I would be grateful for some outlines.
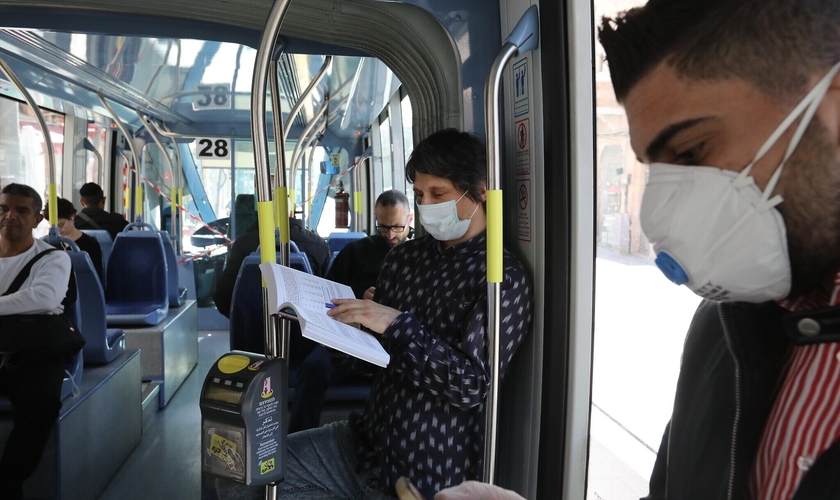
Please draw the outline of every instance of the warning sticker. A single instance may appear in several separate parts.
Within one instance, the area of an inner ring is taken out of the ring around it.
[[[528,114],[530,110],[529,91],[529,86],[528,84],[530,77],[528,69],[528,59],[526,57],[521,60],[514,63],[513,67],[514,89],[514,117],[519,117]]]
[[[516,134],[515,139],[516,143],[515,148],[515,160],[516,176],[522,176],[530,175],[531,169],[530,144],[530,119],[526,118],[515,122],[515,128]]]
[[[217,458],[227,465],[227,466],[232,472],[236,469],[238,464],[242,468],[242,461],[241,457],[237,451],[237,444],[217,434],[213,434],[211,437],[210,446],[207,453]]]
[[[260,475],[264,475],[274,470],[275,468],[275,457],[260,463]]]
[[[517,238],[519,241],[530,242],[532,238],[531,220],[531,182],[529,178],[522,180],[517,180]]]

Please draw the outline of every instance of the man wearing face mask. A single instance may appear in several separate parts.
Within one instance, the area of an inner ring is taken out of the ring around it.
[[[352,416],[349,422],[339,422],[293,434],[288,437],[288,459],[285,481],[278,486],[279,498],[314,498],[313,491],[325,498],[396,498],[395,483],[400,476],[406,476],[427,499],[443,488],[482,476],[485,407],[489,371],[485,333],[487,319],[485,190],[486,165],[484,144],[469,134],[450,129],[434,133],[416,146],[406,167],[406,178],[413,183],[419,220],[429,235],[400,244],[387,253],[376,287],[374,300],[338,299],[329,314],[342,322],[359,323],[378,335],[391,356],[389,365],[376,374],[364,413]],[[531,278],[513,255],[505,252],[501,304],[501,377],[531,326]],[[262,498],[263,489],[248,490],[220,480],[216,482],[220,498]]]
[[[686,338],[673,412],[654,466],[648,499],[705,499],[816,500],[840,498],[840,306],[840,146],[840,2],[818,0],[740,0],[696,2],[677,0],[651,0],[647,5],[603,21],[599,35],[606,52],[617,99],[626,107],[632,147],[640,160],[650,164],[650,175],[642,205],[641,224],[657,255],[656,263],[668,278],[707,299],[699,307]]]

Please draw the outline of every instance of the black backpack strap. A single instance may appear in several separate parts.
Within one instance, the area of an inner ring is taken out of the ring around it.
[[[89,216],[82,211],[78,211],[76,215],[83,219],[85,221],[89,224],[95,229],[100,230],[103,228],[97,223]]]
[[[39,253],[30,260],[20,271],[12,283],[3,295],[6,296],[16,292],[19,290],[23,283],[28,277],[32,268],[35,263],[47,254],[59,249],[52,248],[43,251]]]

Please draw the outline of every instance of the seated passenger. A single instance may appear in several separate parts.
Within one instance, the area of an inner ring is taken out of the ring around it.
[[[228,250],[227,261],[223,272],[217,282],[213,297],[218,310],[226,317],[230,317],[231,301],[236,280],[239,270],[245,258],[259,248],[259,242],[258,221],[256,221],[245,231],[247,232],[235,240]],[[300,251],[306,253],[308,259],[314,275],[323,277],[330,258],[329,248],[323,238],[314,231],[304,227],[302,221],[290,217],[289,221],[290,231],[290,238],[298,247]]]
[[[390,250],[406,240],[411,232],[410,224],[411,220],[409,199],[399,191],[390,190],[382,193],[376,200],[375,213],[377,234],[350,242],[340,251],[325,278],[350,286],[358,299],[373,298],[375,283],[386,255]],[[318,345],[307,357],[298,369],[298,382],[293,398],[288,431],[291,433],[319,426],[325,393],[330,386],[353,376],[352,371],[334,366],[330,354],[325,347]]]
[[[328,314],[345,323],[359,323],[377,334],[391,355],[389,366],[376,374],[365,411],[344,421],[289,435],[285,481],[278,485],[278,497],[311,497],[316,490],[324,498],[394,498],[397,478],[407,476],[428,499],[443,488],[482,476],[485,412],[490,370],[485,333],[487,319],[485,183],[486,165],[484,144],[471,135],[450,129],[433,134],[418,144],[406,166],[406,178],[414,184],[420,221],[429,235],[399,245],[386,255],[373,300],[337,299]],[[512,254],[505,252],[501,304],[501,366],[498,374],[501,378],[531,325],[531,282],[527,272]],[[217,478],[219,498],[262,498],[263,490]]]
[[[88,253],[97,273],[97,276],[103,276],[102,271],[102,252],[99,242],[94,238],[84,233],[75,226],[75,220],[77,213],[76,209],[70,201],[63,198],[58,198],[57,203],[57,210],[58,218],[57,225],[59,229],[60,236],[71,239],[76,243],[80,250]],[[47,217],[49,212],[49,203],[44,208],[44,217]],[[70,248],[65,245],[64,249]]]
[[[32,265],[26,278],[15,292],[12,287],[18,275],[39,253],[55,249],[46,242],[33,237],[32,231],[42,219],[40,194],[27,185],[9,184],[0,190],[0,288],[4,293],[0,298],[0,322],[4,323],[2,317],[13,315],[47,315],[56,319],[55,328],[63,309],[62,302],[67,292],[71,269],[70,259],[65,252],[53,251],[42,256]],[[36,469],[61,407],[60,395],[64,372],[64,360],[11,354],[0,354],[0,395],[7,396],[14,409],[14,426],[4,448],[0,463],[0,496],[11,499],[23,499],[22,484]],[[39,335],[47,332],[14,332],[0,331],[7,343],[15,342],[10,335]]]
[[[102,189],[97,183],[90,182],[83,185],[80,190],[80,202],[83,208],[78,214],[78,218],[75,222],[75,226],[79,229],[96,229],[107,230],[113,240],[129,224],[122,215],[108,212],[104,210],[106,198]]]

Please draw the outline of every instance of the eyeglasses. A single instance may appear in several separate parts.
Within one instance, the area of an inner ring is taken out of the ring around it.
[[[384,234],[390,231],[392,231],[397,234],[404,232],[406,225],[381,225],[377,224],[376,229],[379,233]]]

